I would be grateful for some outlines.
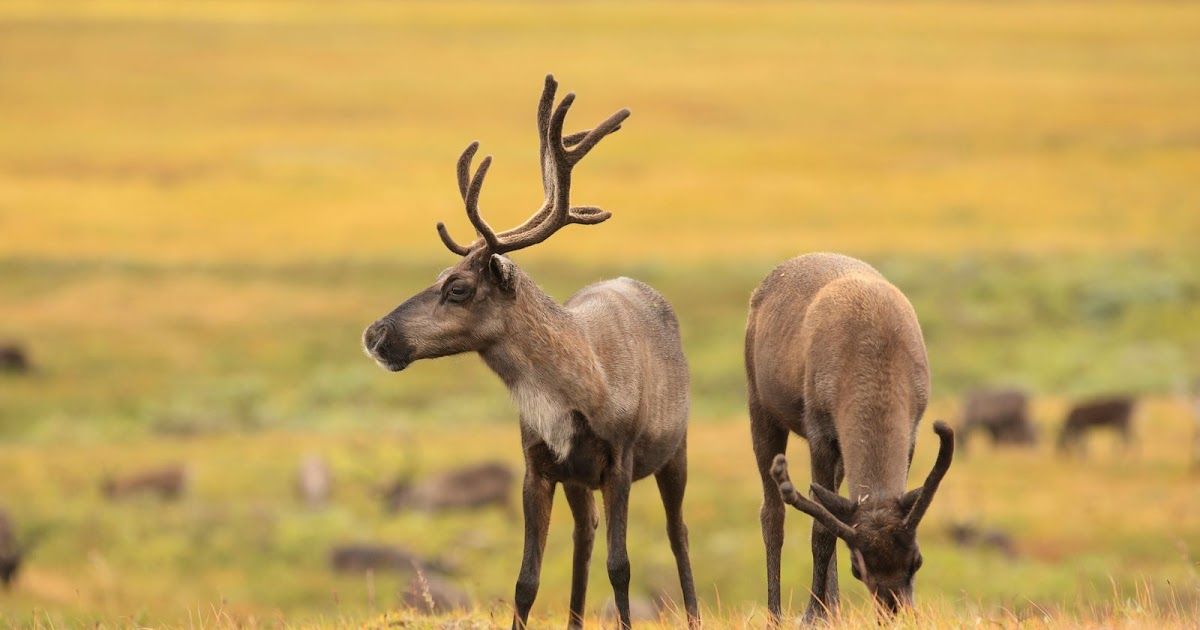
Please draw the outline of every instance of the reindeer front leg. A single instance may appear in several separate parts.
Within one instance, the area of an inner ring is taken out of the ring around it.
[[[582,628],[586,596],[589,567],[598,519],[591,490],[585,486],[574,484],[564,484],[564,490],[574,518],[574,550],[571,591],[569,628]]]
[[[813,590],[804,617],[805,621],[811,623],[836,614],[840,600],[836,559],[836,535],[815,520],[812,526],[811,543],[813,558]],[[836,442],[810,436],[811,476],[813,482],[836,493],[842,481],[842,466],[839,448]]]
[[[608,551],[607,566],[622,629],[630,628],[631,624],[629,601],[630,564],[626,543],[629,494],[632,482],[632,454],[619,452],[602,487],[602,492],[606,516]]]
[[[527,463],[523,486],[523,502],[525,533],[523,559],[515,590],[515,614],[513,624],[513,630],[520,630],[526,627],[529,613],[538,592],[542,559],[548,531],[555,488],[555,484],[535,473]]]

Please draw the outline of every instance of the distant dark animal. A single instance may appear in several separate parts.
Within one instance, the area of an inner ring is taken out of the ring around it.
[[[456,469],[432,476],[414,484],[409,477],[400,479],[385,490],[384,502],[389,511],[411,510],[435,512],[441,511],[479,509],[495,505],[510,510],[510,499],[515,482],[515,474],[507,464],[496,462],[489,462]]]
[[[13,522],[5,511],[0,508],[0,583],[6,589],[10,588],[16,578],[24,556],[24,550],[18,542]]]
[[[933,426],[941,441],[937,461],[921,488],[905,491],[919,424],[926,409],[930,384],[925,344],[915,311],[904,294],[867,263],[845,256],[822,253],[799,256],[776,267],[752,294],[747,327],[745,353],[753,446],[764,490],[760,515],[767,560],[768,610],[775,621],[781,613],[779,573],[786,502],[814,518],[811,542],[815,569],[806,619],[812,621],[833,613],[840,604],[835,556],[837,537],[848,543],[854,577],[863,581],[882,610],[893,611],[912,602],[914,575],[923,562],[916,540],[917,529],[952,461],[954,432],[941,421]],[[813,500],[804,497],[790,484],[784,452],[791,432],[807,439],[810,452]],[[849,498],[836,494],[845,474]]]
[[[159,468],[150,469],[120,477],[109,477],[102,482],[101,488],[104,495],[112,501],[142,495],[155,496],[164,500],[174,500],[180,498],[186,491],[188,477],[186,468],[181,465],[170,465]]]
[[[1123,396],[1116,396],[1088,400],[1075,405],[1070,411],[1060,430],[1057,441],[1059,451],[1065,453],[1074,451],[1083,452],[1085,436],[1097,429],[1106,428],[1115,432],[1125,446],[1130,445],[1133,438],[1132,425],[1135,402],[1134,398]]]
[[[1190,401],[1190,405],[1193,417],[1192,461],[1192,467],[1194,471],[1200,472],[1200,379],[1193,384],[1193,393]]]
[[[425,614],[443,613],[470,609],[473,605],[471,598],[465,591],[441,576],[423,571],[416,573],[410,581],[408,589],[402,594],[402,600],[406,606]]]
[[[309,455],[302,459],[296,476],[296,492],[299,499],[310,507],[316,508],[324,505],[328,501],[332,491],[332,473],[327,462],[319,456]]]
[[[961,547],[980,547],[992,549],[1001,553],[1009,559],[1015,559],[1018,555],[1015,543],[1010,535],[998,529],[983,529],[975,525],[966,523],[956,523],[949,526],[949,534],[954,543]]]
[[[395,571],[399,572],[414,571],[418,569],[442,573],[452,572],[438,559],[428,559],[401,547],[381,544],[346,544],[333,547],[329,555],[329,565],[336,572],[361,573],[367,571]]]
[[[32,365],[27,353],[21,346],[13,343],[4,343],[0,345],[0,373],[6,372],[13,373],[25,373],[31,371]]]
[[[967,396],[964,406],[963,421],[956,433],[960,449],[965,449],[970,436],[981,429],[990,437],[993,445],[1007,445],[1030,446],[1036,444],[1036,433],[1029,416],[1029,405],[1028,396],[1022,391],[1010,389],[982,390],[972,392]]]
[[[524,628],[540,586],[540,573],[554,495],[561,483],[575,522],[569,625],[581,626],[586,594],[588,570],[599,516],[593,492],[602,493],[607,531],[608,571],[623,626],[630,624],[628,594],[631,571],[626,539],[630,490],[633,482],[654,474],[666,514],[666,533],[672,550],[690,623],[698,624],[699,617],[682,508],[687,476],[686,443],[689,409],[689,377],[676,315],[664,297],[646,284],[625,277],[586,286],[559,305],[505,254],[539,244],[570,224],[596,225],[612,215],[597,207],[571,205],[572,171],[601,141],[619,128],[630,112],[622,109],[589,131],[564,135],[562,126],[575,97],[569,93],[555,106],[557,82],[547,75],[536,115],[544,196],[543,205],[520,226],[499,233],[482,216],[478,198],[492,159],[485,156],[473,175],[470,168],[479,143],[471,143],[458,160],[458,189],[476,236],[466,245],[454,241],[443,224],[436,226],[444,245],[463,259],[440,274],[432,285],[412,296],[364,330],[363,348],[382,368],[398,373],[416,361],[476,351],[507,386],[520,412],[522,444],[526,465],[522,496],[525,525],[524,553],[514,593],[514,628]]]

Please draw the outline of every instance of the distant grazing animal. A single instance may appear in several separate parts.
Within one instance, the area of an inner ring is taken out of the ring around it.
[[[0,582],[6,590],[10,588],[16,578],[24,556],[24,551],[18,542],[13,522],[5,511],[0,508]]]
[[[160,468],[150,469],[120,477],[108,477],[102,484],[102,492],[111,500],[117,500],[139,495],[149,495],[156,496],[164,500],[175,500],[182,496],[186,490],[188,477],[185,467],[178,465],[170,465]]]
[[[516,475],[507,464],[496,462],[488,462],[481,464],[466,466],[435,475],[415,483],[407,476],[393,483],[385,492],[385,504],[390,511],[413,510],[434,512],[467,509],[478,509],[496,505],[508,510]]]
[[[1193,391],[1190,403],[1193,419],[1192,461],[1192,467],[1194,471],[1200,472],[1200,378],[1193,385]]]
[[[376,544],[345,544],[336,546],[330,551],[329,558],[330,567],[337,572],[359,573],[367,571],[413,571],[418,569],[442,573],[451,573],[448,567],[437,559],[428,559],[406,549],[390,545]]]
[[[991,439],[992,445],[1008,445],[1031,446],[1036,443],[1036,433],[1029,416],[1029,397],[1022,391],[1010,389],[980,390],[969,393],[964,404],[963,420],[957,432],[958,446],[964,450],[971,435],[979,430],[983,430]]]
[[[314,455],[308,455],[301,460],[296,479],[296,491],[298,498],[310,507],[315,508],[325,505],[329,499],[332,492],[332,473],[327,462],[321,457]]]
[[[470,597],[464,590],[438,575],[422,571],[416,573],[410,581],[408,589],[402,594],[402,599],[405,605],[424,614],[431,614],[465,610],[469,610],[473,605]]]
[[[367,328],[362,339],[367,353],[386,369],[399,372],[416,360],[476,351],[509,389],[520,412],[522,442],[526,465],[523,492],[525,539],[523,560],[515,590],[514,628],[524,627],[539,587],[542,558],[556,485],[562,484],[576,524],[569,626],[582,625],[589,562],[598,518],[592,491],[602,491],[608,543],[607,567],[623,627],[630,623],[628,594],[630,567],[626,538],[629,493],[632,482],[654,473],[666,512],[667,532],[676,561],[689,621],[699,622],[682,507],[686,478],[686,440],[689,401],[687,365],[682,350],[677,319],[668,302],[648,285],[624,277],[587,286],[559,306],[504,254],[538,244],[569,224],[596,225],[611,215],[601,208],[570,205],[572,169],[604,138],[618,129],[630,112],[621,110],[591,130],[563,137],[563,123],[575,96],[569,93],[553,108],[557,82],[548,75],[538,108],[537,122],[545,199],[543,206],[518,228],[498,233],[482,218],[477,202],[492,157],[485,157],[472,177],[469,167],[479,144],[473,142],[458,160],[458,188],[478,237],[466,247],[454,241],[440,222],[437,229],[446,247],[464,259],[440,274],[434,283]]]
[[[1015,543],[1010,535],[998,529],[983,529],[975,525],[964,523],[954,523],[949,528],[949,533],[952,540],[960,547],[981,547],[993,549],[1000,552],[1009,559],[1015,559],[1018,555]]]
[[[785,502],[812,516],[813,585],[805,619],[812,621],[832,613],[839,606],[835,539],[844,539],[850,550],[854,577],[863,581],[879,605],[890,612],[912,601],[913,577],[922,563],[915,532],[952,460],[954,431],[939,421],[934,428],[941,440],[937,461],[922,488],[905,492],[919,422],[926,408],[930,384],[925,345],[914,310],[903,294],[868,264],[846,256],[818,252],[794,258],[776,267],[753,293],[747,327],[745,355],[753,445],[763,486],[763,501],[760,516],[767,561],[768,607],[774,621],[780,616],[780,556],[784,534]],[[813,501],[803,497],[789,482],[785,453],[790,432],[807,439],[811,456]],[[845,475],[850,499],[836,494]]]
[[[1129,446],[1133,440],[1132,425],[1135,402],[1133,398],[1124,396],[1115,396],[1088,400],[1075,405],[1068,414],[1058,435],[1057,445],[1060,452],[1083,452],[1085,446],[1084,439],[1088,433],[1101,428],[1111,429],[1117,434],[1125,446]]]
[[[32,366],[27,353],[22,347],[14,343],[5,343],[0,345],[0,372],[23,373],[29,372]]]

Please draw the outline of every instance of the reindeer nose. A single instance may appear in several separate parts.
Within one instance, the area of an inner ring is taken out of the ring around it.
[[[364,331],[363,340],[364,346],[368,352],[374,352],[384,340],[386,338],[388,327],[383,321],[377,321],[371,325]]]

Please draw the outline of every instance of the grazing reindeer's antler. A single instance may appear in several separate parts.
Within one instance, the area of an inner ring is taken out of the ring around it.
[[[835,516],[824,506],[801,495],[795,488],[791,481],[788,473],[786,456],[780,453],[774,459],[771,471],[784,501],[799,510],[811,516],[836,535],[848,542],[853,542],[857,537],[854,529]]]
[[[908,530],[914,532],[921,521],[952,461],[954,448],[954,432],[945,422],[939,421],[934,424],[934,430],[940,438],[940,446],[938,455],[932,470],[921,488],[920,493],[905,519],[904,524]]]
[[[518,227],[496,234],[479,214],[478,199],[484,176],[490,164],[491,156],[485,157],[475,175],[469,177],[471,163],[478,148],[477,141],[468,146],[459,159],[457,173],[460,194],[463,198],[468,216],[480,237],[469,246],[463,246],[454,241],[443,223],[437,223],[437,231],[446,247],[455,253],[464,256],[484,245],[491,253],[500,254],[528,247],[543,241],[565,225],[573,223],[589,225],[599,223],[609,218],[612,213],[593,206],[570,207],[570,187],[572,170],[604,137],[618,130],[630,113],[627,109],[619,110],[593,129],[564,136],[562,130],[566,115],[574,100],[574,93],[568,93],[551,114],[557,83],[552,75],[547,75],[537,114],[542,175],[545,198],[542,207]]]

